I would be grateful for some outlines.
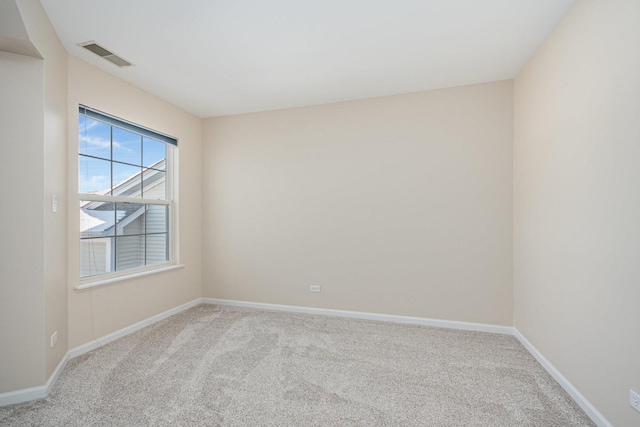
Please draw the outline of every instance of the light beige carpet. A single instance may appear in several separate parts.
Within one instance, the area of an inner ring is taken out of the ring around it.
[[[563,426],[593,425],[581,410],[523,347],[511,336],[415,326],[208,305],[200,305],[70,361],[47,399],[0,408],[0,424],[14,426],[91,426],[184,425],[267,426]]]

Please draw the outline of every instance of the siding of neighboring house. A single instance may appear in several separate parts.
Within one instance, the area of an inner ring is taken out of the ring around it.
[[[155,236],[147,236],[147,258],[146,260],[147,264],[155,264],[165,262],[167,261],[167,239],[166,235],[159,235]]]
[[[144,265],[145,258],[144,257],[144,236],[125,236],[117,238],[117,265],[116,270],[122,270],[130,268],[133,268]],[[132,222],[133,228],[139,228],[139,224],[135,225],[133,224],[141,222],[141,217]]]
[[[133,268],[145,265],[166,262],[168,258],[167,253],[167,223],[165,215],[165,205],[148,205],[146,215],[140,215],[127,224],[125,219],[118,227],[118,237],[115,249],[117,262],[115,266],[115,271]],[[112,271],[111,260],[114,259],[106,239],[93,239],[81,242],[81,277],[92,276]],[[145,198],[154,199],[161,199],[165,197],[165,182],[163,180],[156,183],[152,187],[145,189]],[[154,233],[166,233],[146,237],[146,246],[147,250],[145,255],[145,236],[131,236],[137,234],[144,234],[145,230]]]
[[[146,263],[150,265],[167,261],[167,234],[162,235],[147,236],[147,246]],[[147,232],[168,232],[167,219],[164,206],[149,206],[146,216],[146,228]],[[164,181],[164,179],[149,189],[145,189],[145,198],[157,199],[163,199],[166,195]]]
[[[164,262],[167,260],[167,234],[159,234],[157,235],[149,235],[146,237],[147,241],[147,249],[146,260],[147,264],[154,264]],[[165,213],[166,206],[149,206],[146,216],[147,226],[147,232],[167,232],[167,225]]]
[[[165,199],[166,197],[165,184],[165,180],[163,179],[155,184],[151,187],[147,188],[145,183],[144,194],[144,198],[149,199]],[[143,177],[146,181],[146,171]]]
[[[106,239],[94,239],[81,241],[81,277],[100,274],[110,271],[110,259],[108,247],[108,238]]]
[[[118,263],[117,270],[136,267],[147,264],[154,264],[167,261],[167,235],[164,234],[146,236],[146,246],[147,250],[145,259],[145,240],[144,236],[139,236],[121,237],[117,239]],[[146,233],[155,232],[167,232],[167,227],[165,217],[165,206],[155,205],[157,206],[150,205],[145,216],[140,216],[123,228],[123,235],[144,233],[146,220]]]

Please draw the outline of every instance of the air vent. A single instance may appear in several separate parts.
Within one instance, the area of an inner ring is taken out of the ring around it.
[[[81,43],[77,45],[84,48],[106,60],[120,67],[128,67],[132,65],[131,63],[116,55],[107,49],[99,45],[93,41],[88,41],[90,42]]]

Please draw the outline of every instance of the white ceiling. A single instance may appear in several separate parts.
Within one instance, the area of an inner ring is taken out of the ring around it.
[[[513,78],[573,4],[572,0],[222,0],[40,0],[69,53],[97,66],[200,117],[208,117],[344,101]],[[91,39],[136,65],[121,69],[76,45]]]

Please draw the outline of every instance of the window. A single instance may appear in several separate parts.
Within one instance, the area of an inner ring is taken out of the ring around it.
[[[99,275],[171,262],[171,246],[172,240],[170,219],[173,208],[171,185],[172,181],[171,154],[177,143],[176,139],[81,105],[79,111],[79,162],[80,236],[80,276],[84,279]]]

